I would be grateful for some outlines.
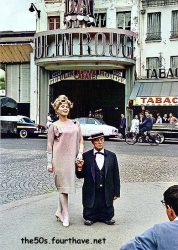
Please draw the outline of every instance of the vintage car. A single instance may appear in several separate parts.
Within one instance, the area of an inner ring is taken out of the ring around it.
[[[92,118],[84,117],[80,117],[82,118],[76,118],[75,120],[79,122],[81,127],[82,135],[87,138],[88,137],[92,134],[96,133],[103,132],[105,137],[108,138],[113,138],[118,136],[118,129],[112,126],[106,124],[102,119]]]
[[[162,139],[161,143],[162,142],[163,142],[167,139],[178,139],[178,123],[174,124],[165,123],[161,124],[154,124],[152,130],[153,131],[157,132],[161,135]]]
[[[1,128],[1,135],[4,136],[20,136],[20,138],[35,137],[39,136],[37,135],[47,134],[47,132],[45,126],[35,124],[30,118],[25,116],[18,115],[16,116],[0,116]]]

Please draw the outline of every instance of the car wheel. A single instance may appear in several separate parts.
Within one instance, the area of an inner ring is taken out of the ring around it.
[[[165,140],[165,138],[163,134],[158,134],[159,136],[159,142],[160,144],[164,142]]]
[[[25,130],[20,130],[19,134],[20,138],[27,138],[28,134],[29,133]]]

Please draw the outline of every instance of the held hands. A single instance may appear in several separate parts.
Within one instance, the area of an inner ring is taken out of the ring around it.
[[[47,168],[47,169],[49,173],[53,173],[54,170],[53,169],[52,165],[48,165]]]
[[[78,171],[82,171],[82,170],[84,163],[82,153],[79,153],[76,158],[76,159],[75,163]]]

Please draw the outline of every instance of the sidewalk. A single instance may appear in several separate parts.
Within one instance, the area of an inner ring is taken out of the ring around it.
[[[58,196],[57,192],[50,193],[45,195],[37,196],[3,205],[0,207],[1,221],[0,234],[2,239],[0,241],[0,249],[7,250],[19,250],[24,249],[29,250],[33,249],[37,250],[70,249],[76,249],[80,248],[81,250],[90,249],[107,249],[118,250],[123,243],[132,238],[154,224],[168,220],[165,214],[164,207],[161,206],[162,193],[170,186],[176,183],[123,183],[121,192],[122,196],[121,198],[115,201],[115,217],[116,223],[113,227],[102,223],[96,223],[91,226],[83,226],[81,198],[81,188],[77,188],[76,194],[71,195],[69,202],[71,219],[70,220],[71,225],[67,228],[64,228],[61,223],[56,221],[54,214],[57,207],[57,200]],[[89,244],[83,244],[80,240],[89,239],[90,240]],[[62,244],[58,241],[65,239],[70,239]],[[26,238],[26,244],[20,239]],[[97,239],[98,244],[92,242]],[[30,243],[30,239],[35,241]],[[78,239],[78,245],[76,242]]]

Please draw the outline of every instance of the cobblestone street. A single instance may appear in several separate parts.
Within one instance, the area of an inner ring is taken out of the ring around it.
[[[1,157],[0,180],[0,195],[1,197],[0,204],[3,204],[37,195],[51,192],[55,190],[53,176],[46,171],[46,139],[1,139]],[[124,142],[108,141],[105,144],[105,148],[115,152],[117,155],[120,165],[121,183],[126,182],[166,182],[177,181],[178,177],[178,144],[164,144],[157,146],[151,146],[147,144],[139,144],[132,146],[127,145]],[[91,149],[91,144],[89,141],[85,141],[85,150]],[[81,186],[81,180],[77,180],[77,186]]]

